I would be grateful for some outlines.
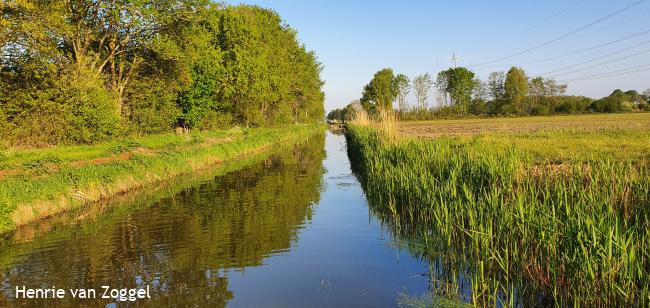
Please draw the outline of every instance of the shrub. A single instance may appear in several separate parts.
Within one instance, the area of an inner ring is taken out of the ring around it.
[[[8,126],[3,134],[10,143],[32,146],[40,146],[64,143],[92,143],[109,139],[118,132],[117,111],[112,94],[104,87],[104,83],[100,76],[89,70],[85,71],[76,69],[63,69],[59,72],[49,72],[34,85],[26,86],[16,81],[9,97],[7,97],[3,109],[4,125]]]
[[[550,113],[550,107],[546,105],[537,105],[539,106],[534,106],[531,111],[531,114],[534,115],[549,115]]]
[[[198,128],[203,130],[222,129],[226,128],[231,127],[233,122],[233,118],[231,113],[215,111],[211,110],[206,113],[205,117],[202,121]]]
[[[127,128],[130,132],[138,134],[151,134],[171,131],[176,124],[181,113],[176,104],[177,93],[175,87],[164,81],[159,78],[154,78],[150,79],[140,79],[134,82],[127,94],[128,99],[126,103],[125,115],[128,120]]]
[[[650,111],[650,103],[644,102],[638,104],[638,109],[641,110],[646,111]]]

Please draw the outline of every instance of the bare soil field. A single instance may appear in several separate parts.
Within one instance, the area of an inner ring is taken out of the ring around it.
[[[496,118],[449,120],[415,121],[399,122],[399,133],[406,136],[433,138],[444,136],[452,136],[473,135],[485,133],[519,133],[560,130],[593,131],[598,131],[616,129],[645,130],[650,129],[650,113],[610,114],[586,115],[566,115],[542,117]]]

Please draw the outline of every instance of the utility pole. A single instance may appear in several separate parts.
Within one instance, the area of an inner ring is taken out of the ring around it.
[[[452,53],[452,58],[451,58],[453,62],[453,67],[456,68],[457,66],[455,52]]]

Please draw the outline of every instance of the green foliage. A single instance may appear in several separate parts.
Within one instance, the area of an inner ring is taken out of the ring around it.
[[[555,110],[556,113],[567,113],[571,114],[589,112],[593,100],[589,98],[582,96],[561,96],[556,98],[557,100],[557,104]]]
[[[506,75],[504,86],[504,94],[507,101],[511,106],[511,110],[518,114],[528,114],[527,106],[525,104],[526,98],[528,94],[528,78],[523,69],[516,67],[512,67]]]
[[[640,109],[642,110],[646,107],[640,105],[646,102],[643,97],[633,90],[628,91],[624,92],[617,88],[613,93],[606,97],[599,100],[593,102],[591,106],[594,111],[599,112],[613,113],[620,112],[627,112],[632,111],[635,109]]]
[[[62,71],[54,76],[52,72],[47,72],[43,78],[48,79],[46,84],[25,85],[11,84],[10,94],[5,97],[1,106],[4,111],[6,124],[12,129],[7,132],[9,142],[36,146],[60,143],[91,143],[106,140],[118,134],[119,124],[113,97],[102,84],[101,77],[89,70],[79,70],[73,68]],[[18,83],[22,80],[12,80]]]
[[[392,104],[398,96],[399,92],[399,82],[403,82],[403,80],[397,80],[391,68],[385,68],[375,73],[375,74],[370,82],[364,87],[361,102],[366,110],[375,110],[379,109],[392,110]]]
[[[461,67],[454,68],[451,68],[447,70],[439,72],[436,84],[438,88],[441,92],[446,93],[451,101],[451,103],[459,109],[461,113],[465,113],[471,100],[472,95],[475,85],[474,78],[475,74],[467,68]]]
[[[177,123],[180,116],[181,112],[177,104],[177,86],[171,81],[161,78],[152,76],[151,78],[144,78],[134,81],[127,93],[128,100],[125,102],[124,123],[130,133],[139,134],[153,134],[167,132],[173,129]]]
[[[327,120],[333,121],[334,120],[341,122],[348,120],[347,111],[349,110],[346,108],[343,108],[339,109],[335,109],[330,111],[327,116]]]
[[[232,125],[263,126],[279,124],[316,122],[324,117],[321,66],[315,55],[299,43],[295,31],[286,25],[277,13],[255,6],[233,6],[201,0],[139,1],[93,1],[80,3],[59,1],[10,1],[3,7],[0,49],[3,53],[0,63],[0,117],[3,142],[15,145],[39,146],[43,145],[98,142],[126,134],[149,134],[170,131],[178,125],[188,128],[207,129],[227,127]]]

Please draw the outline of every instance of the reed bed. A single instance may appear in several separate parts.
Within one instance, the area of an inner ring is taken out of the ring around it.
[[[430,140],[390,137],[378,126],[351,125],[347,133],[348,153],[374,211],[399,235],[409,237],[412,250],[432,261],[432,284],[445,287],[446,292],[468,293],[468,301],[478,306],[504,305],[509,306],[550,305],[563,306],[605,306],[622,305],[647,306],[650,302],[650,238],[648,234],[650,201],[650,177],[647,164],[610,159],[605,155],[559,164],[551,156],[542,159],[513,147],[492,147],[489,142],[460,142],[452,137]]]

